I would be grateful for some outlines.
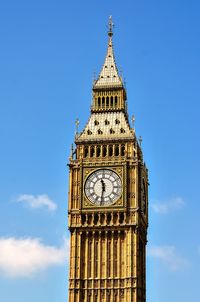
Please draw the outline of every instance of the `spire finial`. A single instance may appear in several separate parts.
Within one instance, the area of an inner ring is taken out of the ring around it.
[[[114,24],[112,18],[112,16],[110,16],[109,19],[109,24],[108,28],[109,26],[108,36],[111,37],[113,36],[113,30]]]
[[[139,142],[141,148],[142,142],[142,138],[143,137],[139,136]]]
[[[75,135],[78,135],[78,131],[79,123],[80,123],[78,117],[75,122],[76,126],[76,130]]]
[[[134,128],[135,117],[136,116],[132,115],[131,120],[133,126]]]

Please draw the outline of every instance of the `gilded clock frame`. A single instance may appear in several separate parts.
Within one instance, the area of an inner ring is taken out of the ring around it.
[[[126,167],[123,165],[105,165],[107,166],[101,165],[98,166],[94,165],[96,166],[84,167],[83,168],[82,178],[82,182],[81,203],[82,210],[90,210],[95,211],[112,209],[113,211],[114,209],[119,210],[119,208],[123,208],[126,207]],[[116,173],[119,177],[120,178],[122,187],[120,196],[114,203],[110,205],[102,206],[94,204],[92,204],[90,200],[86,197],[84,188],[87,180],[92,173],[99,170],[103,170],[102,169],[110,170]]]

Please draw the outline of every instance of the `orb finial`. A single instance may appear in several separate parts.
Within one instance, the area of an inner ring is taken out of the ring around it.
[[[112,18],[112,16],[109,17],[109,22],[108,26],[109,30],[108,32],[108,36],[111,37],[113,36],[113,30],[114,24]]]

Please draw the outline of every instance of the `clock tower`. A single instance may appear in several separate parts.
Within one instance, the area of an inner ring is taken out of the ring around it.
[[[127,99],[126,90],[121,77],[119,75],[114,56],[112,36],[113,36],[113,23],[110,17],[108,36],[108,46],[104,64],[98,78],[93,82],[93,99],[90,117],[83,131],[76,134],[75,141],[76,148],[72,150],[69,162],[69,187],[68,210],[68,222],[70,233],[70,262],[69,285],[69,302],[146,302],[146,252],[148,217],[148,172],[144,162],[141,146],[141,142],[137,139],[134,128],[130,126],[127,109]]]

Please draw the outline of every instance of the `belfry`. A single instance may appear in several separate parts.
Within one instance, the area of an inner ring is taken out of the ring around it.
[[[70,261],[69,284],[69,302],[146,302],[146,252],[148,217],[148,171],[144,163],[140,140],[137,139],[134,128],[130,124],[128,116],[126,90],[122,78],[119,74],[115,60],[113,46],[113,23],[110,17],[108,36],[108,46],[104,64],[98,77],[93,84],[93,100],[90,117],[83,131],[75,135],[75,146],[72,150],[69,160],[69,185],[68,208],[68,222],[70,233]]]

